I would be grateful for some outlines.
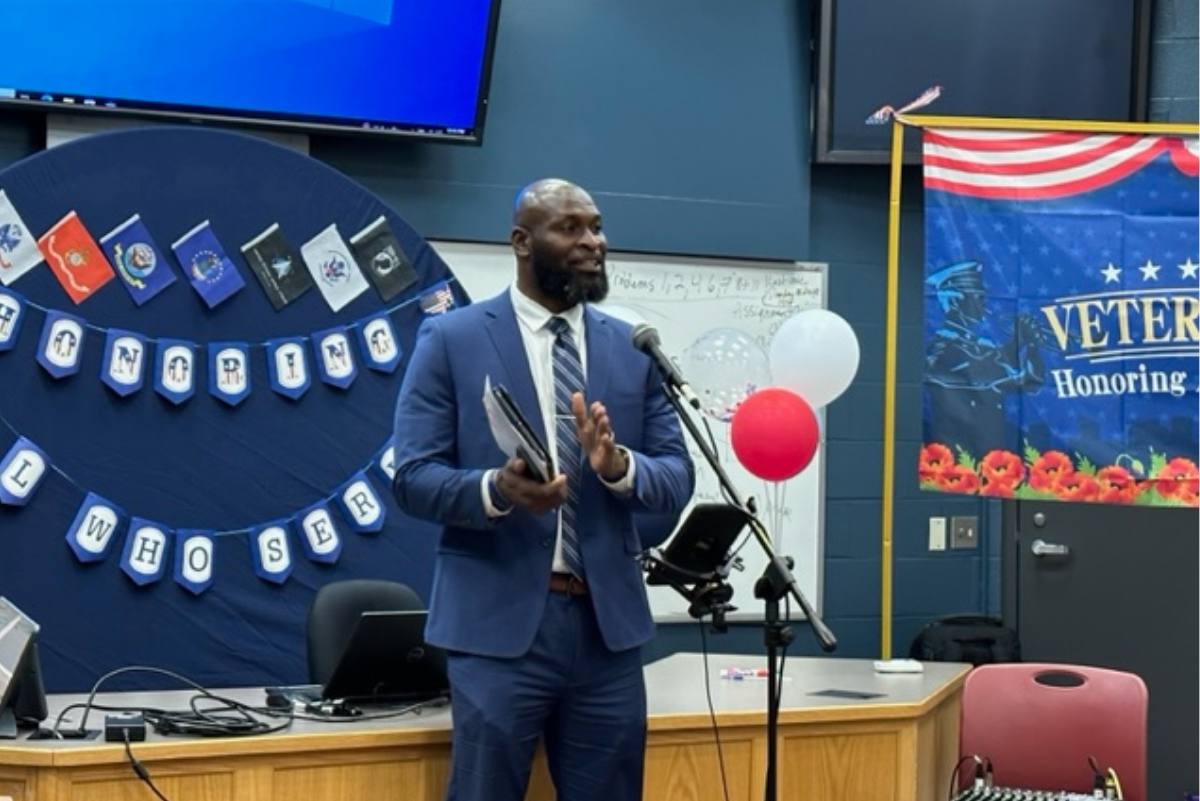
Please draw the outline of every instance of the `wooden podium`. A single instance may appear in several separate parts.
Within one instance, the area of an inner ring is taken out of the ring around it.
[[[961,690],[968,665],[928,663],[923,674],[875,674],[869,659],[789,658],[786,663],[779,732],[781,798],[818,801],[923,801],[945,797],[957,754]],[[291,729],[274,735],[242,738],[166,738],[151,733],[132,750],[170,801],[374,801],[383,797],[415,801],[443,801],[449,762],[450,714],[445,708],[423,714],[378,721],[335,723],[297,721]],[[699,654],[678,654],[647,666],[648,732],[644,797],[647,801],[724,801],[718,754],[705,694],[703,662]],[[0,801],[128,801],[147,801],[153,794],[133,773],[121,745],[97,741],[28,741],[23,739],[0,744]],[[763,797],[766,761],[765,682],[758,680],[730,681],[718,678],[722,667],[765,667],[765,659],[715,654],[708,659],[711,689],[731,801],[757,801]],[[157,693],[114,693],[97,696],[97,704],[184,709],[191,691]],[[552,801],[554,794],[543,759],[539,754],[527,799]],[[217,693],[256,705],[264,703],[263,690],[242,688]],[[82,695],[51,696],[51,721],[64,706],[86,700]],[[880,695],[865,699],[812,694],[829,690]],[[88,727],[102,727],[104,713],[93,711]]]

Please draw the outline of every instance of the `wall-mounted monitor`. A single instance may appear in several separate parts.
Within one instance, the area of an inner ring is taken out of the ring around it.
[[[933,105],[914,113],[966,116],[1129,121],[1146,119],[1151,0],[826,0],[821,0],[817,57],[814,152],[816,162],[881,163],[889,160],[891,125],[866,126],[865,119],[883,105],[902,106],[937,84],[943,93]],[[907,136],[905,161],[916,161],[920,143],[918,136]]]
[[[500,0],[36,0],[3,0],[0,4],[7,34],[0,64],[0,103],[60,111],[78,109],[97,114],[128,114],[221,120],[257,126],[298,128],[302,130],[412,136],[479,143],[482,129]]]

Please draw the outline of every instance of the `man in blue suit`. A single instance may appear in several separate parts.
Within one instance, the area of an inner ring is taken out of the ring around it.
[[[599,212],[588,193],[564,180],[548,179],[530,185],[518,195],[510,237],[517,264],[517,283],[501,295],[430,320],[422,327],[400,393],[395,416],[396,498],[407,514],[443,524],[433,575],[427,641],[447,649],[454,725],[449,801],[519,801],[524,797],[536,744],[543,739],[559,801],[624,801],[641,797],[646,715],[640,648],[654,634],[637,555],[658,540],[639,534],[634,513],[678,514],[692,495],[694,476],[676,416],[664,396],[655,366],[632,345],[629,326],[590,307],[607,295],[606,244]],[[531,479],[521,458],[505,459],[490,434],[482,399],[487,378],[507,388],[555,459],[556,475],[547,483]]]

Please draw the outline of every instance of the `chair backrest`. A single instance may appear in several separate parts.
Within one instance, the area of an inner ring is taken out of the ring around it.
[[[310,683],[325,685],[335,669],[354,627],[364,611],[401,611],[424,610],[424,606],[418,595],[406,585],[398,582],[368,579],[353,579],[327,584],[319,590],[309,610],[307,622],[307,651]]]
[[[1034,789],[1091,792],[1094,776],[1087,757],[1094,757],[1101,770],[1116,769],[1126,801],[1145,801],[1146,785],[1148,691],[1143,680],[1135,674],[1102,668],[1059,664],[1014,663],[979,666],[968,675],[963,690],[960,747],[960,756],[977,755],[991,760],[996,785]]]

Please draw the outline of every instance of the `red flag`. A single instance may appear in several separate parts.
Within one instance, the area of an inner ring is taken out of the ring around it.
[[[73,302],[78,305],[115,276],[112,269],[101,251],[75,212],[71,211],[38,240],[39,247],[48,265]]]

